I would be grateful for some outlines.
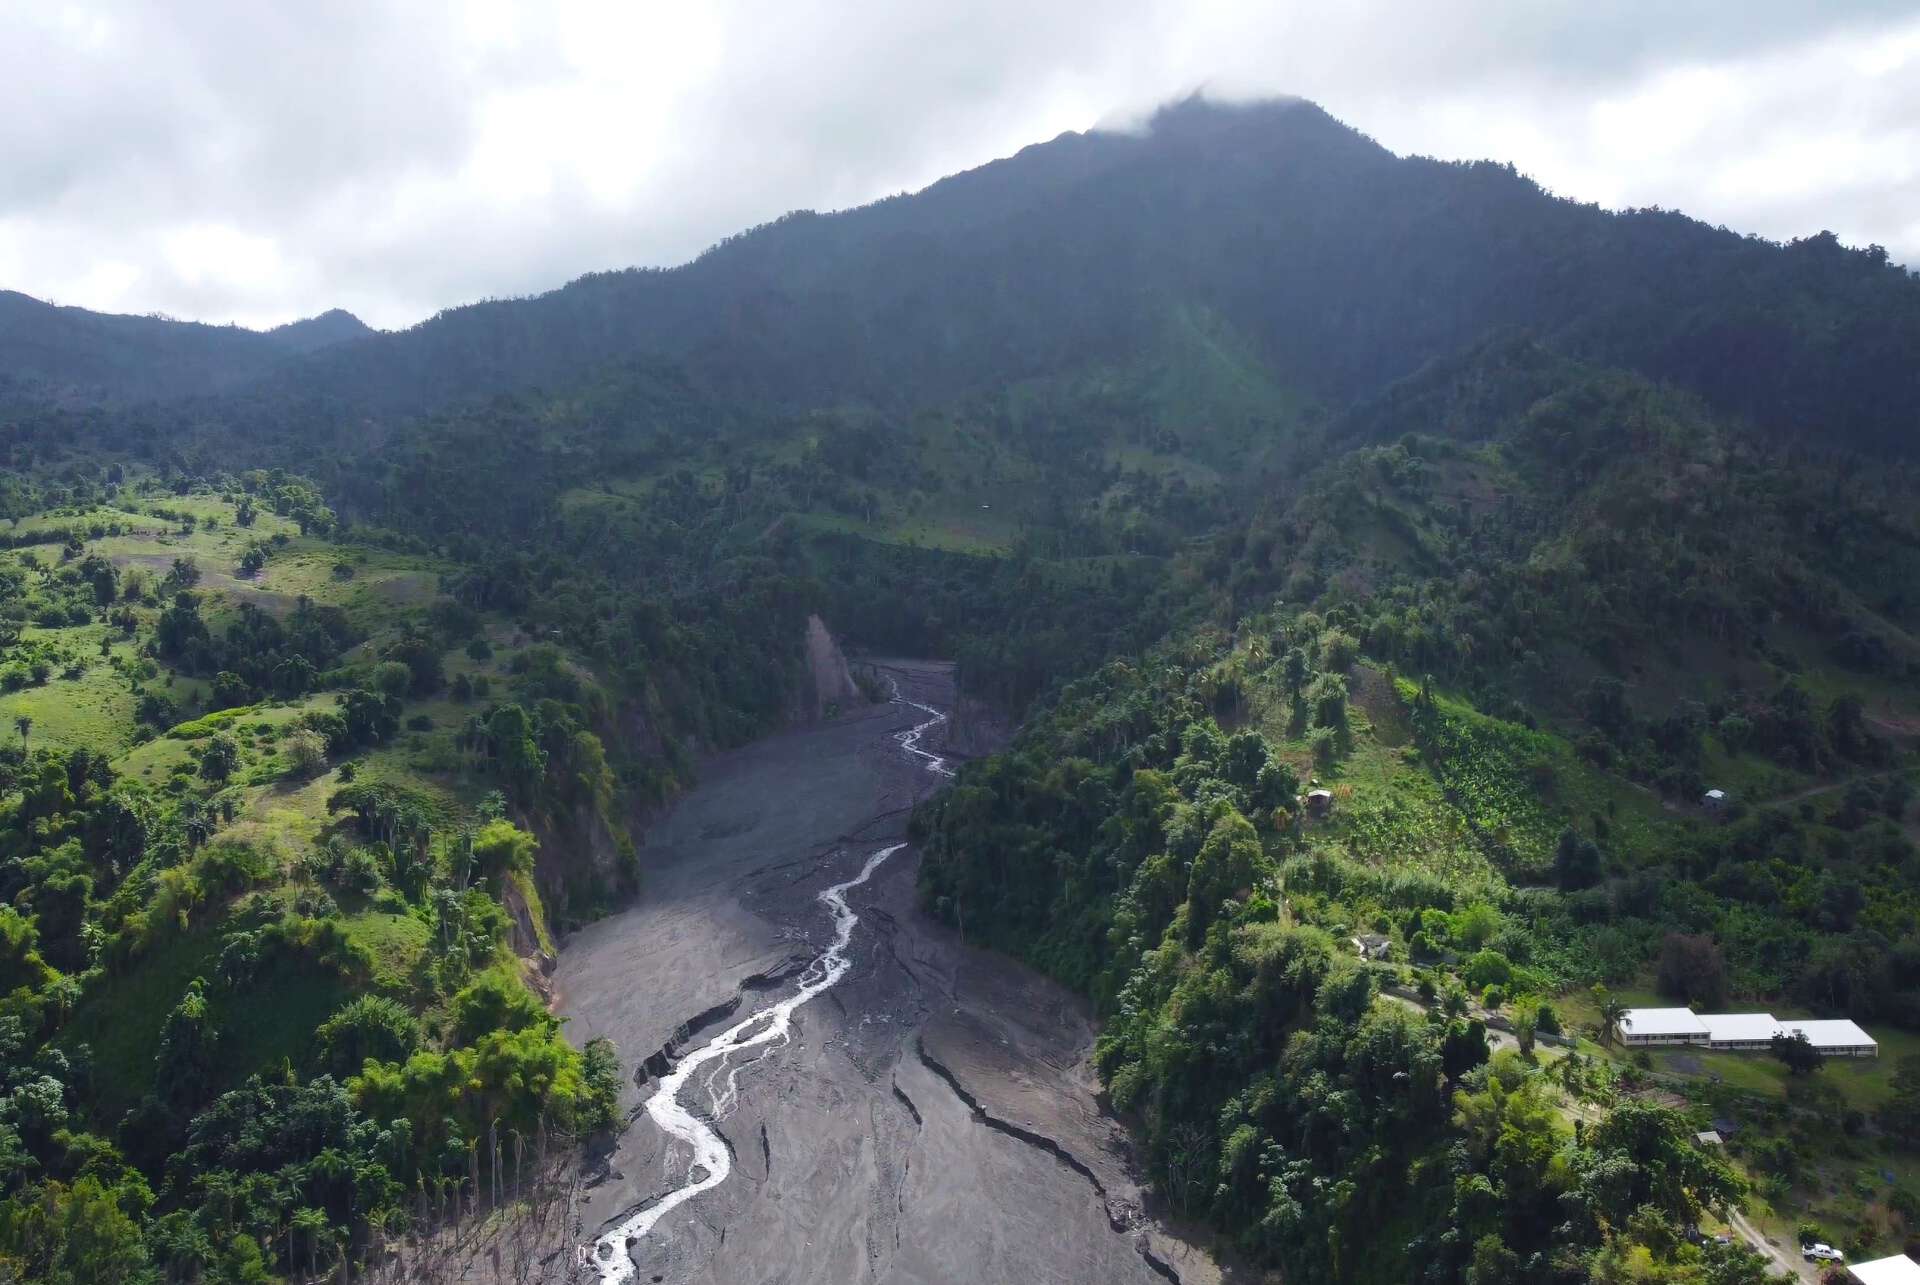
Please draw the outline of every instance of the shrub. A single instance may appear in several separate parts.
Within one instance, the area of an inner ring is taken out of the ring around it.
[[[1447,920],[1448,930],[1455,941],[1466,950],[1477,951],[1486,946],[1500,931],[1501,919],[1497,910],[1482,902],[1462,909]]]
[[[212,781],[226,781],[238,763],[239,753],[237,744],[232,737],[223,732],[212,737],[203,750],[200,763],[200,775]]]
[[[1334,728],[1322,726],[1313,728],[1308,735],[1309,745],[1316,765],[1323,769],[1332,767],[1338,757],[1338,744]]]
[[[543,1005],[515,978],[496,970],[484,973],[454,998],[452,1005],[455,1041],[470,1044],[496,1031],[515,1032],[549,1027],[555,1021]]]
[[[258,843],[237,839],[220,839],[203,849],[193,864],[196,879],[208,895],[230,895],[266,880],[279,870],[278,854],[265,842]]]
[[[324,769],[326,761],[327,741],[322,734],[310,727],[298,727],[286,737],[283,746],[290,772],[299,777],[311,777]]]
[[[1359,655],[1359,644],[1351,635],[1336,629],[1329,629],[1320,635],[1319,644],[1321,667],[1332,672],[1343,672],[1350,668]]]
[[[583,1053],[582,1075],[587,1091],[587,1100],[579,1120],[580,1125],[588,1130],[610,1130],[620,1125],[619,1102],[623,1081],[616,1048],[611,1040],[601,1037],[589,1041]]]
[[[319,1067],[342,1079],[359,1073],[369,1059],[386,1062],[402,1062],[421,1046],[421,1034],[417,1021],[403,1005],[383,996],[360,996],[344,1005],[316,1030]]]
[[[538,842],[533,835],[519,829],[504,819],[491,820],[475,834],[473,840],[473,854],[483,877],[498,877],[510,872],[524,874],[532,872]]]
[[[1511,964],[1504,955],[1492,950],[1480,950],[1470,958],[1462,972],[1462,980],[1471,990],[1480,991],[1495,985],[1504,987],[1512,978]]]
[[[192,914],[205,901],[205,892],[191,867],[171,867],[160,872],[155,880],[154,892],[143,913],[140,941],[143,945],[176,931],[184,932],[189,926]]]
[[[383,864],[379,856],[370,849],[357,847],[348,852],[340,865],[338,880],[343,889],[364,896],[371,896],[381,888],[385,880]]]
[[[315,919],[331,919],[339,914],[338,906],[333,897],[323,889],[308,887],[297,891],[293,899],[293,908],[296,914]]]

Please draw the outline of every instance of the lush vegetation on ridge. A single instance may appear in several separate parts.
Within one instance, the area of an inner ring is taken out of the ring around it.
[[[1251,1260],[1304,1280],[1758,1282],[1760,1259],[1710,1236],[1737,1205],[1771,1232],[1891,1252],[1920,1228],[1920,872],[1912,797],[1920,705],[1920,516],[1912,501],[1920,281],[1825,234],[1779,246],[1658,211],[1609,212],[1554,199],[1507,166],[1397,158],[1307,105],[1225,108],[1191,101],[1136,135],[1075,135],[862,211],[787,216],[673,271],[599,274],[540,298],[480,303],[391,336],[334,316],[271,334],[83,314],[0,295],[0,1279],[213,1282],[320,1278],[497,1179],[495,1137],[574,1139],[614,1124],[618,1053],[568,1044],[541,991],[558,934],[645,885],[633,838],[712,749],[738,744],[812,708],[801,639],[816,612],[853,648],[954,657],[964,690],[1026,720],[1008,751],[972,765],[915,819],[928,910],[1086,992],[1103,1020],[1097,1067],[1173,1213],[1215,1226]],[[1628,1056],[1605,1039],[1607,1015],[1652,1000],[1855,1017],[1882,1041],[1872,1063],[1693,1053]],[[1716,1119],[1737,1127],[1720,1151],[1693,1140]]]
[[[0,918],[9,964],[0,985],[0,1042],[10,1072],[0,1116],[0,1262],[25,1279],[263,1280],[366,1254],[406,1228],[422,1186],[462,1180],[491,1129],[568,1137],[610,1125],[620,1076],[610,1048],[572,1048],[522,974],[550,941],[533,875],[538,840],[624,834],[599,733],[611,725],[605,695],[555,649],[434,592],[434,565],[346,535],[309,485],[277,473],[152,485],[115,466],[113,480],[70,473],[41,497],[66,502],[13,526],[15,550],[0,569],[0,612],[12,643],[2,701],[13,741],[0,750]],[[615,863],[579,878],[632,878]]]
[[[1738,1201],[1865,1251],[1899,1246],[1916,1229],[1915,1086],[1920,1074],[1920,862],[1911,833],[1914,619],[1905,588],[1916,545],[1912,507],[1844,465],[1784,464],[1718,429],[1683,398],[1503,342],[1395,392],[1334,430],[1394,442],[1340,453],[1207,554],[1210,582],[1258,609],[1072,683],[1002,756],[971,767],[919,816],[924,902],[974,939],[1014,952],[1090,993],[1105,1022],[1098,1063],[1114,1104],[1140,1121],[1159,1186],[1177,1212],[1209,1218],[1293,1279],[1760,1279],[1759,1260],[1726,1248],[1689,1249],[1683,1233]],[[1852,1017],[1882,1034],[1882,1060],[1777,1080],[1736,1055],[1639,1066],[1598,1046],[1610,991]],[[1751,1128],[1725,1166],[1692,1135],[1727,1113]],[[1306,807],[1308,783],[1331,791],[1329,816]],[[1698,806],[1714,784],[1735,800],[1722,814]],[[1363,933],[1397,964],[1355,959]],[[1489,1059],[1488,1024],[1511,1035]]]

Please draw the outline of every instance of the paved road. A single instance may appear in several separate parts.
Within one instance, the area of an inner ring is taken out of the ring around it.
[[[1487,1025],[1485,1032],[1489,1048],[1493,1050],[1506,1049],[1518,1050],[1518,1040],[1511,1034]],[[1382,989],[1379,993],[1382,998],[1408,1007],[1423,1014],[1429,1012],[1429,1006],[1413,997]],[[1543,1055],[1546,1051],[1545,1046],[1536,1044],[1536,1052]]]

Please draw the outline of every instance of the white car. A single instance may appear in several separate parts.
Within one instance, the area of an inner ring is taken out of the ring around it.
[[[1824,1243],[1816,1243],[1802,1247],[1803,1258],[1810,1262],[1839,1262],[1845,1260],[1842,1252]]]

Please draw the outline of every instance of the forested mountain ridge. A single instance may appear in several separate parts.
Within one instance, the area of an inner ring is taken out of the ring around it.
[[[487,1120],[578,1132],[607,1126],[620,1068],[563,1040],[537,994],[553,933],[645,883],[627,842],[712,751],[811,711],[800,639],[817,611],[852,648],[956,658],[963,687],[1029,724],[918,818],[928,909],[1088,991],[1107,1026],[1098,1068],[1169,1201],[1295,1279],[1755,1281],[1752,1255],[1685,1245],[1688,1226],[1740,1200],[1777,1235],[1801,1219],[1853,1247],[1895,1244],[1914,1228],[1920,1072],[1899,1071],[1920,1006],[1920,886],[1910,809],[1920,702],[1920,551],[1910,463],[1919,285],[1882,256],[1819,237],[1778,247],[1661,212],[1612,213],[1555,199],[1504,166],[1399,158],[1304,103],[1170,106],[1140,133],[1077,133],[859,211],[789,215],[671,271],[600,273],[538,298],[480,303],[390,335],[332,313],[267,334],[20,307],[20,343],[0,352],[0,919],[0,1181],[0,1275],[255,1282],[378,1257],[386,1233],[426,1215],[408,1193],[479,1185]],[[1597,1044],[1596,981],[1633,995],[1857,1016],[1885,1043],[1884,1061],[1802,1074],[1761,1059],[1643,1065]],[[1748,1129],[1722,1163],[1688,1140],[1721,1112]],[[1361,932],[1388,943],[1384,966],[1357,970],[1345,958]],[[1488,1061],[1487,1025],[1526,1029],[1525,1046]],[[1315,776],[1333,793],[1330,818],[1304,807]]]
[[[801,212],[723,242],[684,268],[593,275],[545,296],[460,308],[377,343],[327,353],[284,379],[313,386],[360,389],[375,405],[413,410],[480,389],[565,382],[599,359],[641,350],[677,359],[711,385],[791,406],[853,400],[904,406],[1094,362],[1128,362],[1151,348],[1169,310],[1188,305],[1217,312],[1285,383],[1338,405],[1505,325],[1523,326],[1583,355],[1693,387],[1720,408],[1791,436],[1897,454],[1914,449],[1911,409],[1920,396],[1910,355],[1920,343],[1920,284],[1877,249],[1846,250],[1827,234],[1780,247],[1657,210],[1615,213],[1553,197],[1506,165],[1399,158],[1305,102],[1226,107],[1195,99],[1163,110],[1142,133],[1068,135],[910,195],[836,214]]]
[[[1237,600],[1388,597],[1390,578],[1417,579],[1456,602],[1478,601],[1481,621],[1451,644],[1432,636],[1410,651],[1388,625],[1371,649],[1412,669],[1454,676],[1504,664],[1537,670],[1523,699],[1551,702],[1553,653],[1590,652],[1618,670],[1651,668],[1662,650],[1697,643],[1738,650],[1783,635],[1816,648],[1819,660],[1905,682],[1920,666],[1920,529],[1911,500],[1912,467],[1782,450],[1751,438],[1699,400],[1631,375],[1569,360],[1531,340],[1502,337],[1428,367],[1331,423],[1315,441],[1321,464],[1295,490],[1259,503],[1247,527],[1228,536]],[[1714,673],[1712,661],[1667,650],[1661,662]]]
[[[1218,314],[1282,382],[1337,407],[1507,324],[1527,328],[1578,355],[1687,385],[1725,411],[1799,439],[1902,455],[1914,448],[1911,409],[1920,395],[1910,355],[1920,343],[1920,284],[1877,249],[1847,250],[1826,233],[1782,247],[1659,210],[1612,212],[1554,197],[1504,165],[1398,157],[1304,101],[1225,106],[1196,98],[1161,110],[1142,131],[1069,134],[911,194],[835,214],[798,213],[726,240],[684,267],[592,274],[549,294],[456,307],[412,328],[249,371],[185,368],[160,380],[150,395],[179,395],[259,382],[269,404],[296,394],[343,402],[342,414],[418,412],[491,391],[573,384],[607,361],[645,354],[679,362],[709,388],[788,408],[851,401],[906,408],[1094,363],[1130,363],[1151,350],[1172,311],[1192,307]],[[260,420],[258,397],[213,412]]]
[[[0,290],[0,375],[21,386],[15,391],[58,403],[126,402],[195,396],[244,385],[291,358],[372,333],[360,320],[338,309],[264,332],[147,316],[105,314],[44,302],[16,292]]]
[[[1068,685],[1003,756],[964,768],[954,788],[919,812],[924,903],[977,939],[1016,953],[1090,993],[1105,1020],[1099,1068],[1115,1104],[1135,1117],[1167,1198],[1296,1280],[1755,1280],[1761,1267],[1731,1250],[1687,1248],[1681,1230],[1744,1205],[1776,1235],[1839,1238],[1855,1256],[1899,1250],[1920,1232],[1914,1141],[1920,1134],[1920,857],[1911,820],[1920,653],[1912,594],[1920,543],[1909,470],[1783,453],[1716,417],[1695,397],[1505,336],[1433,366],[1326,426],[1301,474],[1195,557],[1213,621]],[[1644,1002],[1854,1018],[1882,1039],[1879,1063],[1782,1074],[1744,1055],[1627,1057],[1611,1047],[1612,987]],[[1693,1133],[1730,1120],[1732,1168]],[[1666,1186],[1613,1188],[1613,1177],[1658,1169]],[[1735,801],[1723,812],[1702,803],[1710,787]],[[1849,1188],[1831,1176],[1881,1164]]]
[[[280,325],[266,332],[269,337],[278,341],[282,347],[301,353],[311,353],[333,345],[373,334],[372,329],[351,313],[335,308],[316,315]]]

